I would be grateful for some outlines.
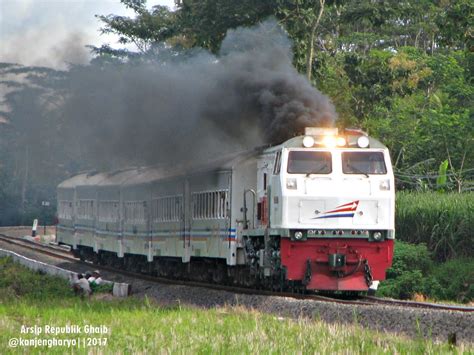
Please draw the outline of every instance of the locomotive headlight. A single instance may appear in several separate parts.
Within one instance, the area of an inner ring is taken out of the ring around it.
[[[389,191],[390,189],[390,180],[383,180],[380,182],[379,189],[382,191]]]
[[[374,232],[373,235],[373,239],[376,241],[381,241],[382,239],[382,233],[380,232]]]
[[[360,148],[367,148],[369,145],[369,138],[366,136],[361,136],[357,139],[357,143]]]
[[[297,188],[297,179],[295,178],[287,178],[286,183],[287,190],[288,189],[296,190]]]
[[[303,233],[300,231],[298,231],[294,233],[294,238],[297,240],[301,240],[303,237]]]
[[[337,146],[337,141],[336,137],[332,136],[325,136],[323,139],[323,143],[326,147],[331,148],[333,148]]]
[[[314,138],[311,136],[305,136],[303,139],[303,146],[307,148],[309,148],[314,146],[315,142]]]
[[[336,143],[337,141],[337,146],[345,146],[346,144],[346,139],[343,137],[338,137]]]

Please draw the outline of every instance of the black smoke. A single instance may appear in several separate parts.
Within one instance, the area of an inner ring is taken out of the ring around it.
[[[305,126],[331,126],[337,115],[329,99],[312,86],[292,65],[292,45],[283,29],[273,19],[251,28],[240,28],[229,31],[221,46],[220,53],[216,56],[202,50],[191,52],[178,52],[159,44],[146,56],[124,63],[109,64],[99,60],[90,65],[72,69],[70,73],[69,93],[63,107],[65,124],[65,134],[70,135],[69,144],[80,151],[80,156],[101,165],[128,165],[177,163],[199,159],[210,159],[225,154],[268,144],[278,144],[295,135],[302,133]]]

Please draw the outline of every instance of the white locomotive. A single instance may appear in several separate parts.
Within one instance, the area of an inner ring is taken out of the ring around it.
[[[201,164],[165,170],[161,168],[131,169],[109,173],[80,174],[63,182],[58,187],[58,243],[69,244],[79,257],[93,261],[161,275],[244,285],[317,290],[362,291],[385,277],[385,272],[392,262],[394,232],[394,179],[388,149],[378,141],[357,130],[345,130],[339,135],[337,129],[307,128],[304,136],[295,137],[279,145],[243,153],[215,161],[205,166]]]

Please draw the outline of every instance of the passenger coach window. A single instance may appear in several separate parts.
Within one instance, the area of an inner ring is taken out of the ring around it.
[[[382,152],[343,152],[342,156],[343,174],[387,174],[386,166],[384,160],[384,156]]]
[[[300,151],[290,151],[288,158],[288,167],[287,172],[291,174],[328,174],[332,172],[332,167],[331,152]]]

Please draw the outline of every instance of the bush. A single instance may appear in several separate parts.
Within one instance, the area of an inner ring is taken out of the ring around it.
[[[413,270],[411,271],[407,271],[403,273],[397,277],[389,280],[382,283],[378,292],[379,296],[385,296],[395,298],[404,299],[408,299],[412,298],[415,293],[422,293],[423,289],[423,279],[424,277],[420,270]]]
[[[474,257],[474,239],[472,231],[474,230],[474,218],[471,217],[474,210],[474,193],[448,193],[426,192],[421,193],[407,192],[398,192],[396,203],[396,224],[397,238],[412,243],[425,243],[434,254],[437,261],[443,261],[457,257]]]
[[[410,244],[397,240],[395,244],[394,257],[392,267],[387,270],[387,280],[381,283],[378,294],[384,296],[403,299],[410,299],[416,294],[421,294],[435,300],[449,300],[461,302],[468,302],[474,300],[474,260],[466,259],[456,259],[443,263],[435,264],[430,257],[430,253],[425,244]]]
[[[444,295],[445,299],[455,300],[459,302],[471,302],[474,298],[474,260],[465,258],[463,259],[455,259],[439,265],[434,269],[433,275],[439,283],[444,291]]]
[[[433,264],[430,253],[425,244],[414,245],[397,240],[396,239],[392,267],[387,270],[387,280],[381,283],[378,294],[385,296],[396,298],[407,299],[412,298],[415,293],[424,293],[427,287],[426,283],[426,276],[433,268]]]
[[[396,240],[395,242],[393,263],[391,268],[387,270],[387,278],[395,278],[404,274],[410,271],[419,270],[423,276],[427,274],[433,269],[433,263],[430,252],[428,250],[425,244],[411,244]]]

